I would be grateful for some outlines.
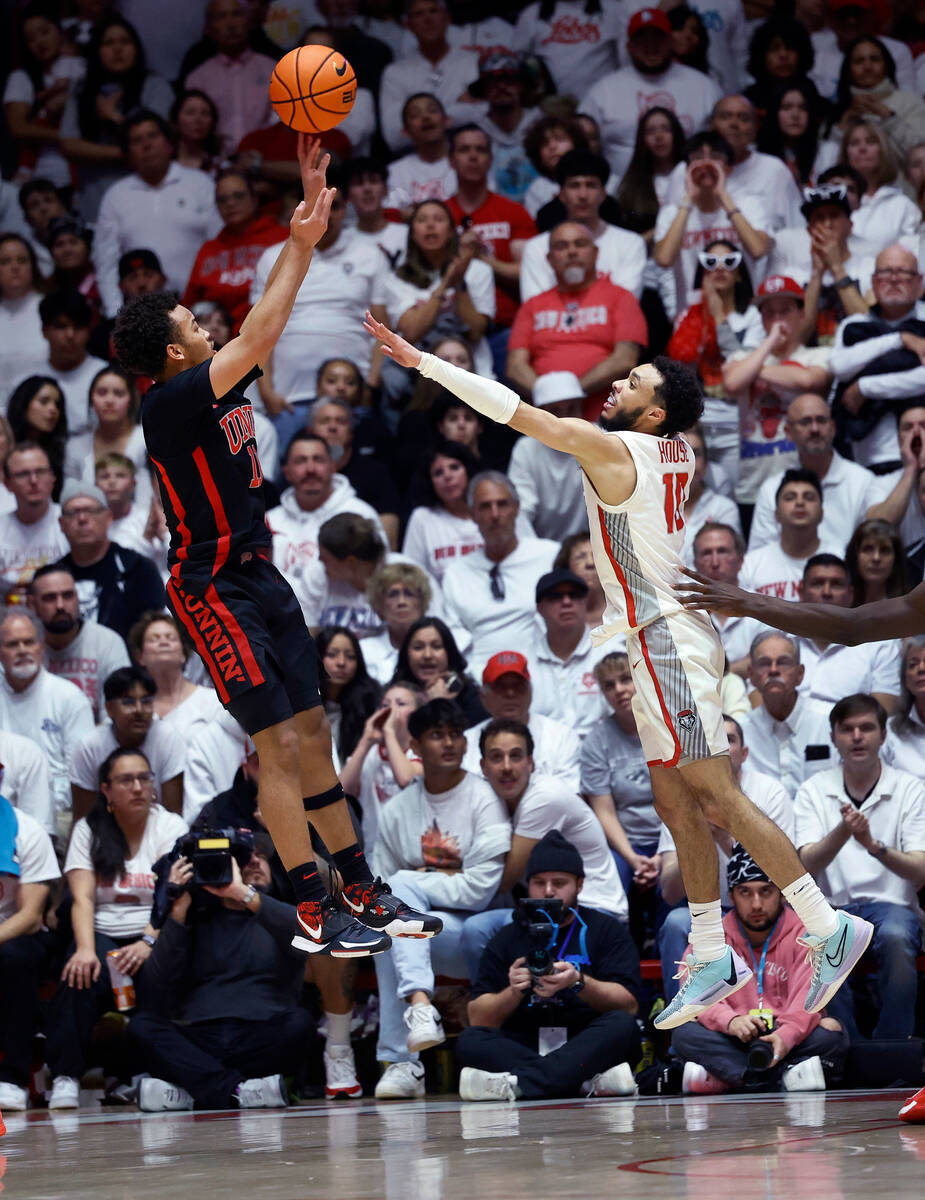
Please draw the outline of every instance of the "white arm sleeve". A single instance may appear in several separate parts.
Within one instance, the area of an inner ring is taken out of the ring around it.
[[[418,369],[424,377],[434,380],[483,415],[497,422],[507,424],[513,416],[520,402],[519,396],[512,390],[494,380],[489,380],[456,366],[428,353],[423,353]]]

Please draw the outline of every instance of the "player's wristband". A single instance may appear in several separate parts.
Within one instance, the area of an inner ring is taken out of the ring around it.
[[[423,353],[418,369],[423,376],[438,383],[481,414],[499,423],[507,424],[514,415],[521,399],[515,392],[494,380],[489,380],[456,366],[428,353]]]

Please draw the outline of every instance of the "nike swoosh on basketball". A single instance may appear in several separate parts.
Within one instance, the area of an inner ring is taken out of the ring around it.
[[[847,925],[842,930],[841,938],[836,948],[834,955],[827,952],[825,957],[828,963],[834,968],[839,967],[843,961],[847,934]]]
[[[341,67],[334,66],[334,70],[337,75],[341,77],[345,75],[347,67],[346,60]]]

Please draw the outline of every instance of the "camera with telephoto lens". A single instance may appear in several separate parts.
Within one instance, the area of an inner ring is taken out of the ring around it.
[[[518,899],[514,913],[515,923],[527,933],[530,947],[526,956],[528,968],[534,985],[542,976],[553,973],[554,954],[552,946],[564,913],[563,901],[556,899],[530,899]],[[532,994],[530,1004],[541,1002]]]
[[[175,850],[191,862],[193,869],[192,884],[220,888],[231,883],[233,879],[232,858],[236,859],[241,870],[250,860],[254,847],[254,833],[245,829],[222,828],[188,833],[178,840]]]

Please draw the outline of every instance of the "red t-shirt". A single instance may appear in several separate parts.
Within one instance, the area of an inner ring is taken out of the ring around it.
[[[266,162],[296,162],[298,158],[298,132],[280,121],[272,125],[248,133],[241,141],[238,147],[238,154],[251,150],[257,150]],[[349,158],[352,152],[352,145],[349,138],[340,130],[334,129],[319,134],[322,149],[328,151],[341,159]]]
[[[487,199],[473,213],[465,213],[459,204],[457,195],[446,201],[461,234],[467,228],[474,228],[483,241],[491,246],[492,254],[502,262],[512,262],[511,240],[526,240],[536,235],[538,231],[534,221],[523,206],[498,194],[489,192]],[[511,326],[517,312],[518,303],[509,291],[496,286],[496,323],[503,326]]]
[[[237,333],[250,307],[249,296],[257,262],[265,249],[286,239],[289,232],[270,215],[259,215],[242,234],[232,234],[225,228],[215,238],[207,240],[199,249],[182,301],[185,306],[190,308],[200,300],[210,300],[224,305],[232,315],[234,325],[233,332]]]
[[[508,349],[527,349],[531,367],[540,375],[555,371],[571,371],[580,378],[612,353],[618,341],[630,341],[646,347],[648,341],[647,322],[633,294],[601,275],[582,292],[566,293],[556,287],[531,298],[520,307],[512,328]],[[607,389],[603,388],[583,401],[583,415],[590,420],[597,420]]]

